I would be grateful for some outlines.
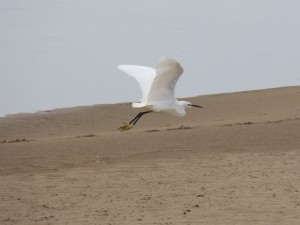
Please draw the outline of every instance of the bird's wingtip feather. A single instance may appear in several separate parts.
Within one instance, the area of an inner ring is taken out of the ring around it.
[[[124,68],[124,65],[118,65],[117,68],[121,70]]]

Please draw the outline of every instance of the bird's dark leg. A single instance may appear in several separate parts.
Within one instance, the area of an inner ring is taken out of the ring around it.
[[[139,113],[128,123],[131,124],[138,118],[141,117],[141,113],[144,113],[142,112]]]
[[[144,111],[146,112],[141,112],[128,123],[130,124],[128,124],[124,122],[123,121],[124,125],[119,128],[119,130],[120,132],[128,130],[132,128],[138,121],[143,115],[154,111]]]
[[[144,111],[146,112],[141,112],[133,119],[129,122],[130,126],[132,123],[132,126],[134,126],[142,116],[148,113],[154,112],[152,111]]]

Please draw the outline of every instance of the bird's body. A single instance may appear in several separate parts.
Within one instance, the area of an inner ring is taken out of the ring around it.
[[[179,63],[175,60],[170,58],[162,57],[159,62],[155,69],[150,67],[131,65],[121,65],[117,67],[126,73],[130,76],[136,79],[139,84],[143,94],[143,96],[140,102],[134,103],[132,105],[133,108],[147,108],[148,111],[141,113],[134,119],[128,124],[120,128],[121,131],[129,129],[138,121],[140,117],[146,113],[155,112],[165,112],[170,113],[177,116],[183,116],[186,114],[185,109],[186,107],[191,106],[203,108],[201,106],[193,105],[191,103],[184,101],[178,101],[175,97],[174,93],[176,84],[178,80],[183,72],[183,69]]]

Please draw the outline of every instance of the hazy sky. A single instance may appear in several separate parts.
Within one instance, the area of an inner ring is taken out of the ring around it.
[[[134,64],[154,67],[161,55],[170,56],[180,61],[185,70],[177,85],[176,92],[177,97],[193,96],[206,94],[292,85],[300,85],[300,1],[296,0],[146,0],[27,0],[0,0],[0,115],[10,113],[49,109],[53,108],[104,103],[111,103],[140,100],[141,93],[136,82],[115,68],[119,64]]]

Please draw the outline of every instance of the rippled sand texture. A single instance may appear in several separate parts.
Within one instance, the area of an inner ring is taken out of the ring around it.
[[[193,103],[203,105],[204,109],[189,109],[187,116],[180,118],[162,114],[147,114],[133,129],[121,133],[116,131],[123,121],[127,122],[139,112],[128,104],[102,105],[55,110],[33,114],[22,114],[0,118],[0,224],[6,225],[17,224],[42,224],[69,225],[95,224],[106,225],[163,224],[300,224],[300,87],[289,87],[266,90],[203,96],[188,99]]]

